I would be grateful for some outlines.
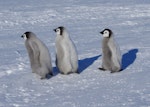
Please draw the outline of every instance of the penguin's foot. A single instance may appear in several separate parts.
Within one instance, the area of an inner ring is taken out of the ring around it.
[[[109,73],[115,73],[117,71],[112,71]]]
[[[73,73],[75,72],[69,72],[65,73],[63,72],[59,72],[63,75],[68,75]]]
[[[46,73],[45,79],[49,79],[53,76],[54,76],[52,72],[47,74]]]
[[[65,73],[61,72],[60,73],[60,74],[65,75]]]
[[[40,79],[42,80],[46,78],[41,77]]]
[[[119,72],[123,71],[125,69],[120,69]]]
[[[47,78],[46,77],[42,77],[39,79],[43,80]]]
[[[51,72],[47,75],[53,76],[53,73]]]
[[[118,71],[111,71],[111,73],[120,72],[122,71],[120,70]]]
[[[68,72],[67,75],[74,73],[75,72]]]
[[[62,72],[59,72],[63,75],[69,75],[73,73],[78,74],[79,74],[81,73],[77,70],[76,72],[72,72],[72,71],[66,73]]]
[[[98,67],[99,70],[106,71],[106,69],[100,67],[99,69]]]
[[[74,73],[79,74],[80,74],[80,72],[78,70]]]

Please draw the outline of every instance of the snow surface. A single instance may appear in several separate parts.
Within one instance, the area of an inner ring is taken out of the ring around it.
[[[0,74],[0,107],[150,107],[150,63],[149,56],[150,58],[150,42],[150,1],[148,0],[75,0],[34,0],[27,1],[23,0],[0,0]],[[40,80],[35,74],[31,73],[30,65],[26,49],[25,50],[24,41],[19,37],[26,31],[33,31],[48,47],[51,54],[55,76],[47,80]],[[77,47],[79,58],[79,66],[80,74],[63,75],[59,74],[55,66],[55,34],[52,30],[59,26],[65,26],[68,30],[72,39]],[[104,72],[97,69],[101,64],[101,44],[102,36],[98,33],[105,28],[111,28],[115,34],[115,38],[119,45],[123,56],[122,61],[124,70],[121,72],[112,74],[108,71]]]

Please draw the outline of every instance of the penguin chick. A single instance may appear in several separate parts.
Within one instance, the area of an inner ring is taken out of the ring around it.
[[[28,54],[30,61],[31,68],[33,73],[39,74],[38,75],[42,78],[40,79],[44,79],[49,75],[53,75],[52,72],[52,67],[50,54],[47,47],[46,46],[42,41],[38,39],[34,33],[30,32],[25,32],[21,37],[25,39],[25,44]]]
[[[56,65],[60,72],[63,74],[78,73],[78,58],[76,48],[67,31],[65,27],[61,26],[53,30],[56,32],[55,46],[56,54]]]
[[[112,73],[121,71],[121,56],[119,47],[116,43],[113,36],[113,32],[109,29],[104,29],[104,30],[100,32],[103,36],[102,45],[102,67],[98,69],[103,70],[105,71],[106,70],[112,71],[110,72]]]

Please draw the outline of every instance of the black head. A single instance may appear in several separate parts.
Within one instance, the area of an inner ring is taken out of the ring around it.
[[[25,39],[25,40],[30,38],[31,32],[25,32],[21,37]]]
[[[55,31],[57,35],[63,35],[64,28],[65,27],[61,26],[53,30]]]
[[[104,30],[100,32],[103,36],[104,37],[108,37],[106,38],[112,37],[110,36],[114,33],[109,29],[104,29]]]

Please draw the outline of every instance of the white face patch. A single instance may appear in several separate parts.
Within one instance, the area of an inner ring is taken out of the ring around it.
[[[56,30],[56,34],[59,35],[60,35],[60,29],[58,27]]]
[[[110,34],[108,30],[105,30],[103,33],[103,37],[109,37]]]
[[[22,36],[24,40],[27,40],[26,34],[23,34]]]

